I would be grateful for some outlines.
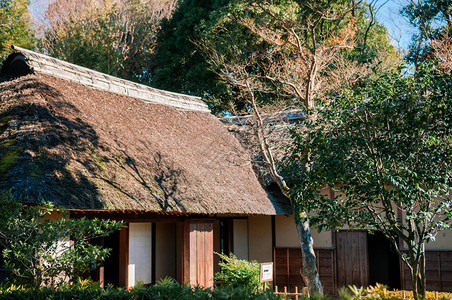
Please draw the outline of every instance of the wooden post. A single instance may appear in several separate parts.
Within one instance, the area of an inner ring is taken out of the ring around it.
[[[127,289],[128,289],[128,274],[129,252],[129,236],[128,223],[125,224],[126,227],[122,227],[120,230],[119,235],[120,233],[119,242],[119,285]]]
[[[182,244],[182,280],[181,284],[190,283],[190,229],[190,224],[189,220],[185,220],[183,224]]]
[[[405,298],[406,294],[405,296],[405,290],[403,290],[402,293],[402,298],[405,299],[406,297]]]
[[[104,265],[103,265],[99,267],[98,272],[98,280],[100,284],[100,287],[103,288],[104,288],[105,284],[104,285],[105,281],[104,270]]]
[[[295,292],[296,296],[295,294],[295,299],[298,300],[299,299],[298,294],[298,286],[296,286],[295,288]]]

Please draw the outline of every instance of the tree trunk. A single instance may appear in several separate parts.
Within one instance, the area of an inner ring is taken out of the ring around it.
[[[313,240],[310,231],[309,222],[306,218],[302,218],[296,214],[295,219],[299,239],[301,243],[301,249],[303,258],[301,274],[305,283],[309,290],[310,295],[317,294],[323,295],[322,286],[318,274],[315,253],[313,249]],[[255,135],[258,142],[261,154],[264,162],[269,172],[271,177],[280,188],[282,193],[290,200],[292,207],[294,206],[291,200],[290,189],[287,184],[284,177],[279,174],[276,165],[275,160],[265,133],[264,124],[259,111],[254,94],[248,82],[246,82],[246,86],[252,107],[253,113],[256,119]],[[297,212],[294,208],[294,214]]]
[[[313,240],[311,236],[309,224],[308,220],[304,218],[304,220],[298,216],[295,216],[295,221],[297,229],[299,239],[301,244],[302,256],[302,266],[301,275],[305,283],[308,288],[310,296],[317,294],[323,295],[323,291],[318,272],[317,267],[316,261],[316,257],[313,246]]]
[[[425,246],[423,242],[418,251],[422,251],[414,260],[409,260],[410,266],[410,276],[414,299],[425,299],[426,295],[426,288],[425,265]]]

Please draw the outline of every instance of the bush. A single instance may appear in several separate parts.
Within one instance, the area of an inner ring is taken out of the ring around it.
[[[96,267],[109,255],[110,249],[105,249],[100,246],[91,244],[89,240],[108,235],[121,227],[123,223],[115,221],[83,218],[70,220],[68,212],[63,209],[57,209],[50,203],[43,203],[39,206],[27,206],[7,192],[0,192],[0,244],[4,250],[0,253],[4,260],[4,268],[10,270],[12,274],[6,280],[21,285],[34,286],[63,284],[69,280],[75,280]],[[51,219],[51,214],[58,211],[61,215],[55,219]]]
[[[268,290],[264,293],[253,294],[248,288],[227,286],[213,289],[205,289],[200,287],[192,288],[187,285],[180,286],[174,279],[167,278],[150,287],[138,286],[128,291],[123,288],[115,288],[110,286],[106,288],[101,288],[99,284],[91,281],[85,280],[72,285],[56,287],[35,287],[28,289],[23,287],[11,286],[0,286],[0,300],[7,299],[18,299],[51,300],[55,299],[88,300],[102,300],[106,299],[123,300],[140,300],[144,299],[167,300],[177,299],[188,300],[261,300],[267,299],[272,300],[281,299],[283,298],[273,295],[272,291]]]
[[[254,261],[240,260],[232,254],[228,256],[224,254],[215,253],[219,255],[222,260],[219,264],[222,270],[214,275],[214,280],[218,281],[222,287],[229,286],[236,288],[240,287],[248,289],[253,293],[262,292],[262,284],[259,277],[260,273],[260,266],[258,262]]]

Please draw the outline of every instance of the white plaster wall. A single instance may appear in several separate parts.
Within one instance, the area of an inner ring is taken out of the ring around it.
[[[276,243],[276,247],[300,247],[297,230],[295,224],[293,215],[289,216],[279,215],[275,217],[275,227]],[[333,247],[332,236],[331,231],[323,231],[319,233],[315,228],[311,228],[311,234],[314,241],[314,247],[318,248],[327,247]]]
[[[151,273],[151,247],[152,223],[129,223],[129,276],[128,278],[129,286],[135,286],[138,281],[142,281],[144,284],[148,284],[152,282]]]
[[[248,241],[248,219],[233,219],[233,254],[239,259],[243,259],[248,260],[249,256]]]
[[[68,250],[73,243],[72,242],[67,236],[66,238],[58,240],[56,243],[56,249],[52,256],[55,258],[61,255]]]
[[[452,250],[452,230],[445,230],[447,231],[442,231],[437,234],[435,238],[435,241],[430,242],[426,245],[426,249],[451,250]]]
[[[264,262],[272,262],[272,235],[271,216],[251,216],[248,218],[249,240],[249,260],[256,260],[261,263]]]

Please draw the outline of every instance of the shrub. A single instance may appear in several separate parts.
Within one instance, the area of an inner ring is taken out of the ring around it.
[[[33,287],[28,289],[23,287],[13,286],[0,286],[0,300],[7,299],[18,299],[51,300],[55,299],[88,300],[111,300],[140,300],[144,299],[167,300],[177,299],[186,300],[263,300],[267,299],[272,300],[282,299],[281,297],[273,295],[272,291],[268,290],[264,293],[253,294],[248,288],[227,286],[213,289],[213,290],[199,287],[193,288],[187,285],[180,286],[175,280],[169,279],[165,279],[150,287],[139,286],[128,291],[123,288],[116,288],[109,286],[105,289],[100,287],[98,283],[86,280],[70,285],[55,287]]]
[[[5,268],[11,270],[13,275],[7,279],[18,284],[27,286],[54,285],[70,280],[74,280],[93,269],[109,255],[110,249],[105,249],[100,246],[90,244],[90,240],[99,237],[108,235],[122,226],[122,222],[94,219],[90,220],[84,217],[80,219],[70,219],[67,212],[63,209],[57,209],[50,203],[44,203],[40,206],[28,206],[13,197],[9,193],[3,192],[0,196],[0,245],[4,248],[1,254],[3,256]],[[49,219],[52,212],[60,212],[61,216],[53,220]]]
[[[239,287],[249,289],[252,293],[256,293],[262,291],[262,284],[259,279],[260,270],[260,266],[258,262],[254,261],[241,260],[232,254],[228,256],[224,254],[215,253],[219,255],[222,260],[219,264],[222,270],[214,275],[214,280],[218,281],[221,286],[230,286],[235,288]]]

